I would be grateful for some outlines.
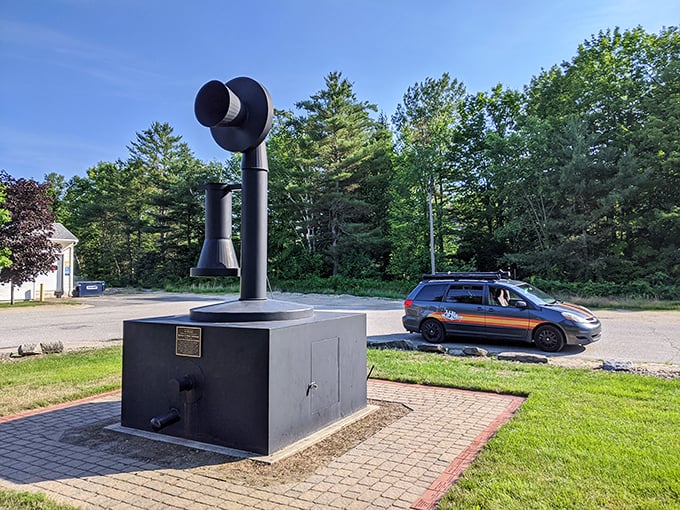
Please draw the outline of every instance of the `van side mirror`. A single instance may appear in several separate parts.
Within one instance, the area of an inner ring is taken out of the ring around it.
[[[516,307],[522,309],[527,308],[528,306],[527,302],[526,302],[522,300],[519,300],[514,303],[515,308]]]

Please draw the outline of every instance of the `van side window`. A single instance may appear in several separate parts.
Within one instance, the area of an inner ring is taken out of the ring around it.
[[[517,293],[512,290],[497,286],[489,286],[489,291],[488,295],[489,303],[494,306],[499,306],[503,307],[514,306],[517,301],[521,301],[522,299]]]
[[[459,284],[455,284],[450,287],[445,300],[448,302],[462,303],[469,304],[477,304],[481,305],[483,301],[483,285]]]
[[[426,285],[422,288],[414,300],[418,301],[430,301],[441,302],[448,286],[448,284],[436,283],[438,284],[430,284]]]

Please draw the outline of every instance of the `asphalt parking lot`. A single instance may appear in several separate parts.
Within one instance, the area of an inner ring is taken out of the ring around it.
[[[61,341],[67,348],[101,344],[122,338],[123,321],[129,319],[183,315],[188,314],[190,308],[236,299],[238,295],[214,295],[180,294],[161,292],[143,292],[130,294],[114,294],[70,300],[71,304],[58,304],[35,307],[7,308],[0,311],[0,350],[9,351],[22,344]],[[603,324],[603,339],[586,347],[568,346],[561,352],[549,355],[556,358],[594,360],[610,359],[623,361],[680,364],[680,312],[628,311],[605,310],[595,312]],[[402,300],[311,294],[272,293],[269,298],[313,305],[316,310],[341,310],[367,314],[367,335],[372,341],[408,339],[414,342],[421,342],[421,336],[405,332],[401,324],[403,309]],[[458,342],[449,342],[447,346],[477,345],[492,352],[515,351],[541,353],[530,345],[520,343],[484,343],[462,340]]]

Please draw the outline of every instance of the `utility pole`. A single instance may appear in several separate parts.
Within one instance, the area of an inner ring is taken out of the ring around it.
[[[432,204],[433,198],[433,190],[434,184],[432,176],[430,176],[428,187],[428,202],[429,218],[430,240],[430,248],[431,270],[431,274],[436,274],[435,255],[434,230],[433,213],[433,208]]]

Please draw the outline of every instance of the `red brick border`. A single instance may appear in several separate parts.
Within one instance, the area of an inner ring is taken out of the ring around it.
[[[29,410],[6,416],[0,416],[0,423],[4,423],[28,417],[63,409],[90,402],[105,397],[118,394],[122,391],[119,389],[79,399],[67,402],[61,404],[57,404],[46,407]]]
[[[511,400],[505,410],[476,437],[430,486],[425,492],[409,509],[414,510],[435,510],[439,502],[463,473],[466,468],[471,464],[483,447],[502,425],[508,422],[526,399],[522,397],[501,394],[497,396]],[[471,393],[482,394],[489,396],[493,394],[476,391],[460,390],[437,387],[432,388]]]
[[[439,502],[450,488],[459,478],[476,457],[483,447],[502,425],[509,421],[522,404],[527,398],[511,395],[490,393],[481,391],[415,384],[376,379],[377,382],[410,387],[415,386],[432,390],[456,392],[470,394],[482,395],[487,397],[494,396],[510,401],[505,410],[478,435],[454,460],[415,503],[411,505],[410,510],[435,510]]]

